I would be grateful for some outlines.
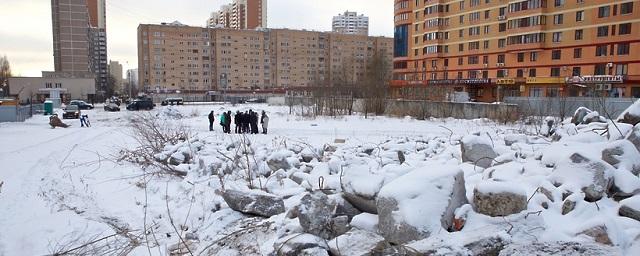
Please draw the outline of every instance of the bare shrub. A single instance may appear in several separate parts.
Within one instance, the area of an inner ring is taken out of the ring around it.
[[[127,162],[139,165],[149,170],[148,174],[155,175],[170,175],[180,177],[186,176],[186,172],[178,170],[165,160],[156,158],[157,154],[161,153],[166,145],[170,144],[174,145],[188,140],[190,136],[188,129],[182,125],[175,124],[166,120],[159,119],[150,113],[135,115],[131,120],[131,128],[132,136],[138,143],[138,147],[131,149],[121,149],[118,160]]]

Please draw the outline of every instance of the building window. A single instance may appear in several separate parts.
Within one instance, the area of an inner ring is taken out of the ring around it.
[[[556,14],[558,15],[554,15],[554,24],[557,25],[563,24],[563,14]]]
[[[580,76],[581,74],[581,67],[573,67],[572,72],[572,76]]]
[[[563,6],[565,2],[565,0],[555,0],[554,6],[557,7]]]
[[[516,76],[516,77],[520,78],[524,77],[524,70],[522,69],[517,69]]]
[[[607,73],[607,68],[606,64],[596,64],[594,70],[594,75],[606,75]]]
[[[607,45],[600,45],[596,47],[596,54],[594,55],[599,56],[607,56]]]
[[[534,68],[530,68],[529,71],[529,77],[536,77],[536,69]]]
[[[459,52],[463,52],[464,50],[464,44],[459,44],[459,48],[458,46],[459,50]]]
[[[584,11],[577,11],[576,14],[576,20],[577,22],[584,21]]]
[[[506,39],[499,39],[498,42],[498,47],[500,48],[504,48],[506,44]]]
[[[488,49],[489,47],[489,42],[490,41],[487,40],[483,41],[483,47],[484,49]]]
[[[583,35],[584,31],[581,29],[577,30],[575,30],[575,40],[581,40],[583,39]]]
[[[536,62],[538,58],[538,52],[531,52],[530,55],[530,61],[532,62]]]
[[[630,43],[619,43],[617,47],[617,54],[620,55],[629,55],[630,47]]]
[[[504,65],[505,61],[505,56],[504,54],[500,54],[499,56],[498,54],[497,63],[503,63]]]
[[[52,88],[52,83],[45,83],[45,88]]]
[[[609,17],[610,13],[610,6],[601,6],[603,7],[599,7],[598,12],[598,18],[602,18]]]
[[[625,24],[620,24],[619,27],[618,34],[620,35],[624,35],[631,34],[631,30],[632,24],[630,23],[623,23]]]
[[[482,71],[482,78],[483,78],[487,79],[488,77],[488,71],[484,70],[486,71]]]
[[[484,17],[485,19],[489,19],[490,17],[490,10],[486,10],[484,13]]]
[[[460,24],[464,24],[464,15],[460,15],[459,18],[459,22]]]
[[[542,88],[530,88],[529,97],[542,97]]]
[[[502,78],[506,76],[506,70],[502,69],[501,69],[497,71],[497,76],[498,78]]]
[[[620,5],[620,15],[629,14],[633,12],[633,2],[627,2],[629,3],[624,3]]]
[[[483,64],[488,64],[489,62],[489,56],[483,56]]]
[[[550,69],[552,70],[551,71],[550,76],[553,77],[559,77],[560,75],[560,69],[559,67],[555,67]]]
[[[552,60],[560,60],[561,58],[561,50],[553,50],[552,53]]]
[[[524,55],[526,54],[522,53],[517,53],[517,62],[524,62]]]
[[[463,58],[458,58],[458,65],[461,66],[463,65]]]
[[[628,64],[617,64],[616,66],[615,75],[623,75],[623,76],[628,74]]]
[[[582,48],[575,48],[574,51],[574,58],[582,58]]]
[[[555,42],[561,42],[562,40],[562,32],[554,32],[553,35],[552,41]]]
[[[607,26],[601,26],[597,28],[597,36],[600,37],[604,37],[608,36],[609,27]]]

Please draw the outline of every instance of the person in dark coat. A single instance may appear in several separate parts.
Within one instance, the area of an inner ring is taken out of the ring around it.
[[[257,134],[259,133],[258,128],[258,116],[257,112],[253,112],[251,115],[251,130],[252,134]]]
[[[250,133],[249,125],[250,121],[250,113],[251,112],[247,111],[243,114],[242,120],[244,133],[246,134]]]
[[[229,134],[231,133],[230,129],[232,121],[231,115],[231,111],[228,111],[226,114],[226,133]]]
[[[234,116],[235,132],[237,134],[238,134],[242,133],[241,129],[241,125],[240,118],[241,114],[238,110]]]
[[[213,131],[213,127],[215,120],[214,110],[213,112],[212,110],[208,116],[209,124],[209,131]]]

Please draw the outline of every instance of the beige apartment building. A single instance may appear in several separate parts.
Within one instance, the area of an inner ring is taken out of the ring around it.
[[[232,3],[221,6],[219,11],[212,13],[210,18],[207,21],[207,27],[212,28],[217,28],[246,29],[267,28],[267,0],[233,0]]]
[[[499,100],[505,96],[544,97],[604,95],[611,97],[640,97],[640,0],[530,0],[395,0],[395,32],[394,77],[392,85],[397,97],[414,98],[428,98],[438,91],[467,91],[473,100],[489,102]]]
[[[139,25],[138,32],[139,83],[143,90],[150,91],[173,92],[177,91],[198,93],[219,90],[251,91],[256,90],[309,87],[316,86],[331,86],[341,84],[354,84],[366,75],[367,62],[375,52],[383,52],[391,66],[393,47],[393,38],[347,35],[335,33],[281,29],[245,30],[192,27],[173,23],[157,25]]]

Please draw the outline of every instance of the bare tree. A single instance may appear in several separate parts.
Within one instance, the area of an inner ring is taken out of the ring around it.
[[[5,91],[4,95],[8,95],[8,88],[4,88],[8,83],[8,78],[12,77],[12,74],[10,64],[6,55],[4,56],[0,56],[0,89],[1,87],[3,91]]]
[[[366,76],[364,80],[364,84],[360,87],[362,91],[362,95],[364,99],[364,105],[365,119],[368,115],[368,113],[383,114],[385,110],[385,104],[387,96],[387,88],[390,78],[390,69],[386,55],[381,51],[376,51],[373,56],[369,59]]]

